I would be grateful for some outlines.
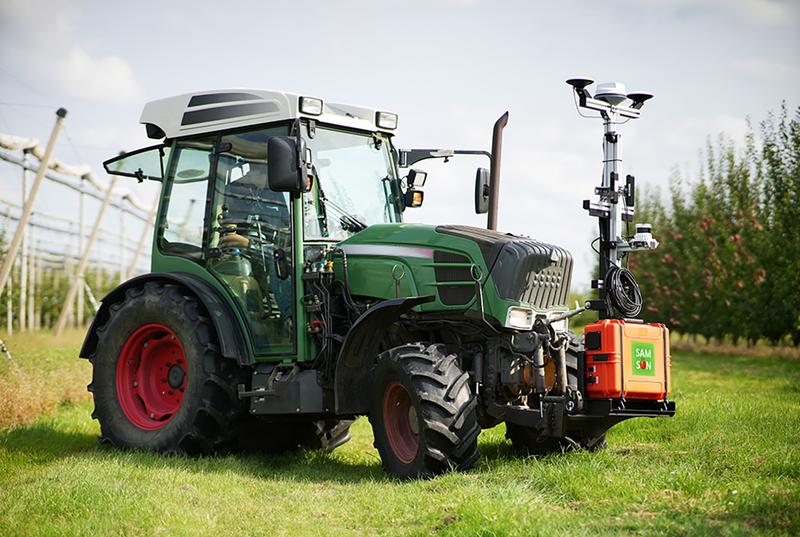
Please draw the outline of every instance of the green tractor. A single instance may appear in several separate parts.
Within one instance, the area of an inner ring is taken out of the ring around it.
[[[576,446],[592,449],[604,446],[606,430],[628,417],[673,415],[664,384],[661,397],[650,400],[587,396],[587,360],[581,340],[569,331],[567,306],[573,260],[566,250],[528,238],[495,231],[499,185],[499,154],[507,113],[495,125],[492,152],[448,150],[399,150],[392,145],[398,117],[392,113],[274,91],[228,90],[182,95],[147,103],[141,118],[149,137],[162,143],[113,158],[104,164],[109,173],[162,183],[152,245],[152,273],[130,279],[105,296],[80,351],[93,365],[92,391],[102,441],[121,448],[199,454],[245,449],[269,452],[301,448],[331,450],[348,440],[350,423],[359,416],[368,415],[385,471],[402,478],[424,477],[473,466],[479,456],[477,439],[481,430],[505,421],[510,441],[522,451],[540,453]],[[425,173],[411,168],[404,178],[399,171],[427,158],[448,158],[460,154],[488,155],[492,170],[478,169],[475,186],[475,210],[488,214],[489,229],[403,223],[403,211],[422,205]]]

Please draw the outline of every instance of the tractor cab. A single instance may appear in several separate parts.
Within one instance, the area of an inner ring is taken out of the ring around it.
[[[184,95],[147,103],[141,118],[151,138],[164,138],[164,143],[121,155],[105,163],[109,173],[163,182],[153,254],[153,272],[206,269],[214,285],[223,287],[246,322],[249,341],[256,356],[296,357],[303,354],[304,326],[298,327],[296,311],[304,290],[297,288],[304,260],[374,224],[400,223],[406,205],[391,138],[398,121],[395,114],[346,105],[325,103],[318,99],[262,90],[232,90],[211,93]],[[271,146],[274,159],[267,156]]]

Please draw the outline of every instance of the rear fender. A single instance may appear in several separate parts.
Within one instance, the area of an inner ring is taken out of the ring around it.
[[[111,305],[124,299],[127,289],[141,286],[148,282],[172,283],[183,286],[199,300],[208,312],[217,334],[220,346],[220,351],[223,357],[233,359],[243,365],[251,364],[253,355],[248,346],[241,328],[238,324],[236,315],[231,306],[211,284],[192,274],[177,272],[175,273],[151,273],[135,277],[121,284],[106,295],[91,324],[79,354],[83,358],[89,358],[95,353],[98,342],[97,329],[103,326],[109,318],[109,309]]]

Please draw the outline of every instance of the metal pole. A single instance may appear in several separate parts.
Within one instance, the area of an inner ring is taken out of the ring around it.
[[[71,282],[62,309],[55,327],[54,333],[57,337],[62,332],[66,324],[71,303],[73,302],[87,265],[92,247],[100,229],[101,223],[106,210],[111,200],[112,194],[117,181],[118,176],[112,176],[110,184],[102,203],[88,240],[86,246],[85,250],[81,258],[74,277]]]
[[[38,256],[37,263],[35,275],[35,280],[37,289],[43,289],[44,275],[44,260],[42,256]],[[40,308],[35,309],[34,317],[35,323],[35,328],[40,331],[42,327],[42,318],[41,301],[39,307]]]
[[[67,113],[66,109],[60,107],[56,112],[57,119],[50,135],[46,149],[35,178],[29,195],[22,212],[16,231],[7,251],[0,273],[0,295],[1,297],[11,273],[14,260],[18,252],[21,242],[23,233],[32,213],[32,207],[50,161],[61,126]]]
[[[127,278],[125,272],[126,265],[125,262],[126,242],[125,217],[125,211],[120,208],[119,237],[120,252],[119,254],[120,258],[119,269],[119,283],[123,283]]]
[[[38,260],[36,254],[36,228],[31,226],[29,248],[30,246],[30,254],[29,261],[30,265],[29,272],[29,284],[27,308],[28,331],[32,331],[36,329],[35,312],[36,289],[37,271]]]
[[[6,331],[8,336],[13,336],[13,308],[12,304],[13,300],[13,277],[8,277],[8,290],[6,308],[6,318],[7,316]]]
[[[500,186],[500,167],[502,147],[502,135],[504,127],[508,124],[509,113],[505,112],[495,123],[493,130],[493,134],[490,171],[490,194],[487,229],[492,230],[497,230]]]
[[[601,113],[604,120],[603,155],[603,174],[601,187],[608,192],[608,201],[610,208],[608,217],[602,217],[598,218],[599,228],[599,269],[598,280],[603,282],[598,287],[598,299],[604,306],[599,312],[599,319],[613,318],[613,312],[607,302],[607,288],[605,280],[611,266],[618,264],[617,251],[615,246],[621,228],[620,213],[612,191],[616,191],[618,178],[618,166],[619,162],[618,149],[619,134],[613,130],[617,119],[614,113]]]

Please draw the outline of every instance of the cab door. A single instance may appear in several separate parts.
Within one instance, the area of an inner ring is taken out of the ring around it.
[[[178,140],[174,143],[162,197],[155,242],[153,269],[191,273],[209,279],[234,302],[257,360],[280,360],[294,357],[296,353],[295,321],[296,317],[293,262],[292,209],[288,195],[270,191],[267,180],[266,151],[268,137],[287,134],[288,127],[262,127],[219,135],[215,134]],[[123,163],[108,162],[109,167],[116,167],[131,176],[157,179],[157,150]]]
[[[208,223],[205,250],[208,270],[222,281],[245,314],[256,355],[290,358],[296,353],[295,322],[295,282],[293,264],[292,204],[288,193],[273,192],[268,185],[267,158],[267,141],[270,136],[286,135],[287,127],[281,126],[240,131],[221,135],[216,145],[214,170],[206,217]]]

